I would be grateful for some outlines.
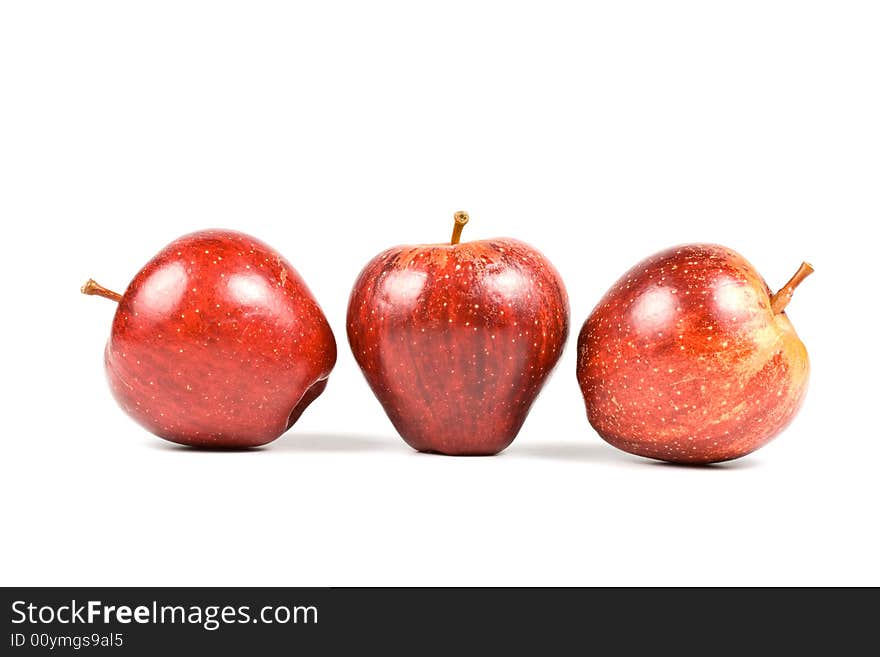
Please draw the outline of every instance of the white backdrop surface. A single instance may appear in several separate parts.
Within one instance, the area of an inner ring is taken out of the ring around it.
[[[0,583],[9,585],[879,584],[877,510],[878,493],[876,228],[880,207],[880,6],[869,2],[502,2],[439,3],[9,2],[0,5],[0,215],[3,227],[3,448],[0,454]],[[806,258],[818,271],[798,291],[788,313],[812,356],[812,384],[802,413],[782,436],[757,454],[718,468],[680,468],[630,457],[605,444],[588,426],[574,374],[576,331],[607,287],[636,261],[664,247],[691,241],[715,241],[739,250],[775,288]],[[264,449],[243,454],[181,450],[144,432],[117,408],[104,381],[102,355],[114,304],[77,294],[86,277],[120,289],[159,248],[181,234],[205,227],[235,227],[280,249],[305,278],[334,327],[341,354],[327,390],[287,435]],[[561,363],[513,445],[496,458],[461,459],[416,454],[398,438],[354,363],[345,338],[345,310],[352,283],[365,262],[388,245],[445,240],[455,209],[470,211],[465,238],[511,236],[534,244],[554,262],[569,287],[573,331]]]

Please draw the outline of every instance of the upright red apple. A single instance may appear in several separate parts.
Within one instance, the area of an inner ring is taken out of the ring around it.
[[[149,431],[172,442],[201,447],[250,447],[268,443],[283,434],[325,387],[336,358],[336,343],[323,313],[296,270],[275,251],[257,239],[236,231],[206,230],[179,238],[163,249],[136,275],[122,296],[89,281],[81,291],[119,301],[105,353],[105,365],[112,392],[123,409]]]
[[[639,263],[616,282],[589,316],[579,336],[577,374],[591,424],[605,440],[626,452],[679,463],[710,463],[738,458],[764,445],[788,424],[801,406],[807,387],[809,368],[807,353],[784,311],[796,286],[814,270],[806,262],[781,290],[773,295],[764,280],[743,257],[722,245],[692,244],[665,250]]]
[[[533,402],[562,353],[568,330],[568,298],[560,277],[548,260],[534,248],[513,239],[495,239],[459,244],[461,230],[468,219],[466,213],[456,213],[452,243],[396,247],[383,252],[366,265],[355,284],[348,308],[348,336],[352,351],[374,393],[403,439],[416,450],[454,455],[492,455],[502,450],[514,440]]]

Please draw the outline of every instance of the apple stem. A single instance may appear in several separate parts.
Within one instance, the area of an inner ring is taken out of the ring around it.
[[[794,291],[802,281],[814,272],[814,268],[808,262],[803,262],[797,271],[787,283],[777,292],[771,298],[771,310],[776,314],[782,313],[791,300]]]
[[[451,241],[451,245],[455,245],[459,244],[462,232],[464,227],[469,221],[469,215],[463,211],[459,211],[454,214],[454,226]]]
[[[81,294],[99,296],[109,299],[113,301],[118,302],[122,299],[122,295],[119,294],[102,286],[92,279],[90,278],[81,288]]]

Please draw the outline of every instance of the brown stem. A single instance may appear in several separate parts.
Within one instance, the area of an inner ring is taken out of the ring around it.
[[[455,245],[459,244],[462,232],[464,227],[469,221],[469,217],[467,213],[463,211],[459,211],[454,214],[454,222],[455,220],[451,241],[451,245]]]
[[[89,279],[81,288],[81,292],[86,295],[91,295],[100,296],[119,303],[123,296],[102,286],[92,279]]]
[[[797,271],[787,283],[777,292],[771,298],[771,310],[777,314],[782,313],[791,300],[794,291],[802,281],[814,272],[813,266],[806,262],[803,262]]]

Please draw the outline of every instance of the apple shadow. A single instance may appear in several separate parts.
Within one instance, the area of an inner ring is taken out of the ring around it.
[[[218,454],[231,453],[326,453],[395,452],[422,457],[437,457],[437,454],[415,452],[396,436],[324,433],[297,433],[293,431],[266,445],[247,448],[216,448],[187,446],[162,440],[149,440],[150,448],[162,451]],[[670,469],[711,471],[728,470],[746,470],[759,467],[760,461],[750,458],[711,464],[682,464],[665,462],[631,455],[603,443],[577,442],[558,442],[513,444],[494,458],[534,458],[573,463],[598,463],[630,467],[657,467]],[[449,458],[488,458],[484,457],[444,457]]]
[[[683,464],[666,462],[632,455],[601,443],[549,442],[551,443],[537,443],[518,446],[514,445],[503,453],[513,456],[523,456],[533,458],[540,458],[571,462],[605,463],[633,467],[658,467],[671,469],[712,471],[723,470],[748,470],[759,466],[759,462],[753,459],[743,459],[711,464]]]
[[[266,446],[252,447],[215,447],[193,446],[180,444],[164,440],[149,440],[146,444],[152,449],[160,451],[177,452],[206,453],[216,454],[233,453],[262,452]]]
[[[389,436],[374,436],[351,434],[311,433],[297,433],[293,431],[270,443],[256,447],[233,448],[188,446],[166,441],[149,441],[150,447],[162,451],[220,454],[231,453],[268,453],[289,452],[312,453],[376,452],[400,449],[406,446]]]
[[[643,459],[646,464],[652,466],[672,469],[689,470],[716,471],[724,471],[749,470],[760,466],[760,462],[754,459],[744,458],[734,460],[714,463],[703,464],[691,463],[679,463],[667,462],[650,459]]]
[[[372,452],[403,451],[409,449],[397,436],[392,436],[328,433],[298,433],[294,430],[278,440],[262,448],[267,451],[317,453],[344,452]]]
[[[603,444],[566,442],[550,442],[546,443],[534,443],[519,445],[515,443],[503,453],[513,457],[520,457],[536,458],[569,462],[596,463],[608,463],[620,465],[633,465],[639,462],[637,458],[609,447]]]

